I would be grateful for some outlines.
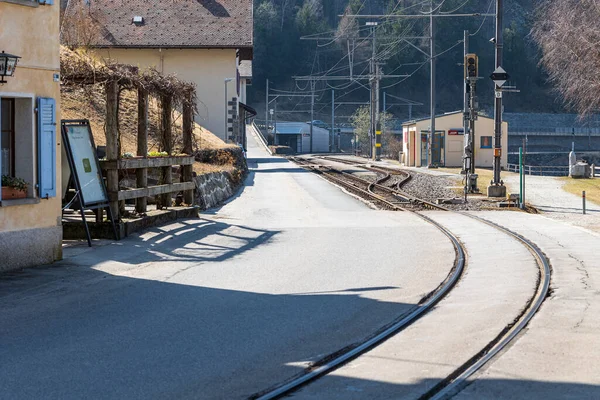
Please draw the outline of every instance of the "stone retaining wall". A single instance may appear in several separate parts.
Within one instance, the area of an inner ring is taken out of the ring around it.
[[[222,203],[231,197],[239,187],[241,183],[234,184],[230,173],[226,172],[215,172],[201,175],[194,178],[196,183],[196,193],[195,204],[199,206],[202,210],[208,209],[216,206]]]
[[[225,171],[209,173],[197,176],[194,179],[196,183],[195,200],[195,205],[197,205],[203,210],[217,206],[230,198],[243,183],[248,171],[246,160],[242,149],[238,147],[229,147],[222,149],[209,149],[201,150],[195,153],[196,161],[218,165],[230,165],[234,167],[232,172]]]

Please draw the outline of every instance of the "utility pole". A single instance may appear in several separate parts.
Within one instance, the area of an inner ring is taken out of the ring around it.
[[[266,93],[265,112],[265,137],[267,141],[268,139],[268,126],[269,118],[268,120],[269,110],[269,81],[270,80],[266,79]]]
[[[382,136],[380,106],[380,65],[376,63],[375,66],[375,123],[374,127],[375,131],[375,160],[379,161],[381,157],[382,145]]]
[[[372,44],[372,56],[370,62],[370,118],[369,141],[369,157],[375,159],[375,153],[374,148],[376,125],[376,115],[377,111],[376,106],[376,82],[375,71],[376,65],[375,61],[376,53],[376,30],[377,22],[367,22],[367,26],[371,26]]]
[[[314,79],[310,81],[311,91],[311,113],[310,134],[310,151],[312,154],[313,150],[313,133],[314,109],[315,91],[315,87],[316,83]]]
[[[500,86],[495,83],[495,116],[494,139],[494,152],[493,175],[493,180],[488,188],[488,197],[506,197],[506,189],[500,175],[501,171],[502,139],[502,90]],[[496,22],[495,45],[495,63],[496,69],[501,68],[503,53],[503,0],[496,0]]]
[[[336,90],[332,89],[332,96],[331,101],[332,99],[331,120],[331,130],[330,147],[330,151],[331,153],[334,149],[335,145],[335,91]]]
[[[274,109],[273,116],[273,132],[274,138],[277,138],[277,98],[275,98],[274,101],[274,106],[273,111]],[[276,143],[276,145],[279,145],[279,143]]]
[[[430,105],[430,131],[428,141],[428,167],[433,166],[433,161],[432,144],[436,129],[435,126],[435,102],[436,98],[435,93],[435,77],[436,73],[435,56],[435,37],[434,14],[434,2],[431,0],[430,29]]]
[[[382,110],[381,119],[383,119],[383,123],[381,123],[381,129],[382,135],[385,134],[386,128],[386,123],[387,121],[385,119],[387,111],[386,92],[383,92],[383,106]]]
[[[366,26],[371,26],[372,40],[372,56],[370,62],[370,139],[370,157],[375,160],[379,160],[381,152],[381,132],[379,129],[379,124],[380,120],[379,115],[379,84],[380,78],[379,69],[380,67],[376,60],[376,51],[377,45],[376,34],[377,22],[368,22]]]
[[[471,169],[471,165],[472,161],[471,156],[472,151],[470,138],[469,123],[469,84],[467,74],[465,74],[464,81],[464,99],[463,122],[464,144],[465,151],[463,163],[463,170],[466,177]],[[464,29],[464,62],[467,63],[466,58],[469,53],[469,31]],[[468,178],[465,183],[468,185]],[[466,63],[464,69],[466,73]]]

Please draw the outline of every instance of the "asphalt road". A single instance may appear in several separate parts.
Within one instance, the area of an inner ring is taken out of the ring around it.
[[[199,220],[180,221],[119,242],[96,247],[54,265],[0,276],[0,399],[121,399],[241,399],[299,373],[309,363],[367,336],[409,310],[448,275],[455,254],[449,240],[438,231],[410,213],[376,211],[314,175],[280,158],[270,157],[250,139],[249,160],[251,171],[244,189],[232,201],[218,209],[204,213]]]

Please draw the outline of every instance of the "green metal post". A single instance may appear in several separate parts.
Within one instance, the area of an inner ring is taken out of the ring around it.
[[[519,149],[519,167],[520,187],[520,191],[519,195],[520,207],[522,209],[524,208],[523,189],[523,149],[521,146]]]

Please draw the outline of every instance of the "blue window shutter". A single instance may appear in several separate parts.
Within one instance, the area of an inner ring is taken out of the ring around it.
[[[38,114],[38,170],[39,196],[43,198],[56,197],[56,101],[52,98],[43,98],[39,97],[37,102]]]
[[[38,2],[39,4],[52,5],[54,4],[54,0],[38,0]]]

